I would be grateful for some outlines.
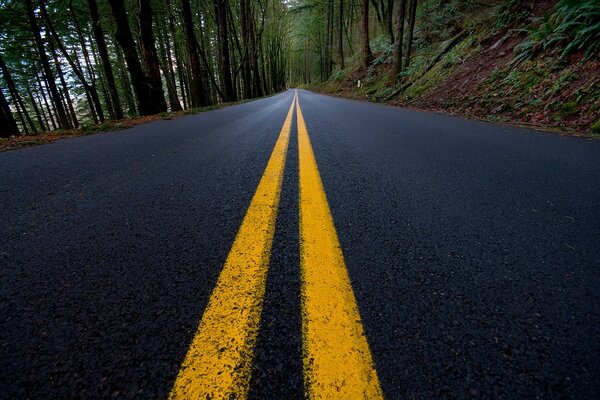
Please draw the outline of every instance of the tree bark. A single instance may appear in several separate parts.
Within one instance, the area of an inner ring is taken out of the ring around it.
[[[218,47],[219,69],[221,81],[223,88],[224,101],[229,102],[236,101],[235,91],[234,93],[231,71],[231,67],[229,51],[229,38],[227,26],[227,8],[229,4],[228,0],[214,0],[215,12],[217,23],[217,37]]]
[[[361,29],[361,57],[362,67],[366,70],[370,63],[372,56],[369,41],[369,0],[362,0],[361,11],[361,22],[362,20]]]
[[[326,19],[324,51],[324,80],[328,79],[332,71],[332,54],[333,22],[333,0],[327,0],[326,5]]]
[[[40,8],[48,30],[58,48],[84,87],[84,88],[93,102],[90,106],[95,108],[100,120],[104,120],[103,112],[96,88],[90,85],[85,78],[82,70],[68,53],[60,38],[55,30],[45,7],[45,0],[39,0]],[[60,72],[60,67],[57,61],[57,68]],[[62,80],[62,73],[60,73],[61,80]],[[55,45],[51,43],[51,47]],[[77,57],[75,60],[78,62]]]
[[[28,84],[27,89],[27,93],[35,113],[40,129],[43,132],[47,130],[46,125],[44,122],[44,120],[37,103],[33,95],[33,92],[30,86]]]
[[[19,92],[16,87],[11,75],[1,55],[0,56],[0,72],[1,70],[8,88],[12,98],[19,111],[19,117],[24,119],[22,122],[24,130],[28,131],[27,124],[30,126],[33,132],[37,132],[37,129],[33,123],[30,116],[25,107],[25,105]]]
[[[124,2],[121,0],[108,0],[114,17],[116,26],[115,37],[119,45],[123,51],[128,70],[137,101],[140,115],[152,115],[164,111],[164,104],[161,104],[160,100],[154,98],[153,88],[145,75],[140,62],[129,24]]]
[[[253,89],[253,95],[256,97],[262,97],[264,94],[263,87],[261,81],[261,77],[258,64],[258,56],[256,42],[256,36],[254,16],[253,8],[250,2],[248,8],[249,15],[248,19],[249,25],[248,29],[249,33],[249,57],[250,65],[252,73]]]
[[[416,17],[416,13],[418,0],[410,0],[408,25],[406,49],[404,63],[404,68],[407,68],[409,66],[410,62],[414,32],[415,23]]]
[[[190,93],[190,99],[191,107],[209,106],[211,103],[202,79],[200,60],[198,52],[198,43],[195,35],[191,11],[190,2],[189,0],[181,0],[182,7],[184,34],[185,34],[189,58],[191,72]]]
[[[48,112],[49,118],[52,125],[52,130],[56,130],[58,127],[58,125],[55,120],[53,110],[47,99],[46,94],[46,90],[42,84],[42,81],[36,71],[35,77],[39,88],[39,92],[37,93],[41,93],[41,96],[44,104]],[[48,125],[48,126],[50,130],[50,125]]]
[[[15,136],[20,134],[18,127],[2,90],[0,88],[0,137],[5,138],[15,135]]]
[[[344,0],[339,0],[339,4],[338,27],[338,54],[340,69],[344,69],[345,65],[344,59],[343,42],[343,36],[344,26],[343,22]]]
[[[109,56],[104,34],[100,21],[96,0],[88,0],[88,6],[92,27],[93,33],[103,70],[107,88],[114,113],[114,119],[123,119],[123,109],[119,97],[113,71]]]
[[[25,0],[30,27],[34,38],[44,73],[45,74],[52,101],[56,110],[59,128],[70,128],[69,120],[64,107],[61,101],[61,97],[55,82],[54,77],[44,45],[42,40],[33,5],[32,0]]]
[[[167,105],[165,100],[160,71],[160,65],[156,47],[155,39],[152,26],[152,12],[150,0],[139,0],[139,15],[140,33],[139,38],[142,51],[142,58],[146,67],[147,75],[147,81],[150,86],[149,91],[152,101],[159,112],[163,112],[167,110]]]
[[[241,63],[242,73],[242,80],[243,94],[245,98],[250,98],[254,97],[253,95],[251,77],[250,52],[249,49],[249,35],[251,34],[249,31],[249,10],[247,2],[249,0],[240,0],[240,26],[242,45]]]
[[[171,111],[179,111],[182,109],[177,94],[175,80],[174,76],[172,59],[170,53],[170,47],[168,35],[165,27],[161,24],[159,31],[159,45],[162,71],[165,77],[169,101]]]
[[[393,49],[393,76],[395,81],[399,81],[399,76],[402,71],[403,42],[404,38],[404,25],[406,6],[406,0],[399,0],[397,8],[396,31],[395,35],[395,39]]]

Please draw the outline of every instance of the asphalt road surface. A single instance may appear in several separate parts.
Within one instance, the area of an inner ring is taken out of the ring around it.
[[[432,399],[437,398],[553,398],[595,399],[600,397],[600,142],[324,96],[293,89],[275,96],[206,113],[146,124],[123,132],[93,135],[0,154],[0,399],[122,398],[126,399],[189,398],[224,395],[261,399],[346,398]]]

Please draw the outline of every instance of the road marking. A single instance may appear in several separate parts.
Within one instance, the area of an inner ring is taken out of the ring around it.
[[[254,343],[258,333],[266,278],[273,239],[292,121],[295,99],[294,97],[273,151],[230,251],[197,330],[169,396],[170,399],[247,398],[252,365]]]
[[[299,148],[300,237],[300,251],[302,286],[301,292],[302,302],[303,354],[304,376],[307,398],[314,399],[382,399],[383,395],[363,328],[343,256],[298,99],[296,93],[296,108]]]

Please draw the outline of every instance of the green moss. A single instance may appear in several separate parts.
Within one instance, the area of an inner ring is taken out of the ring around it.
[[[599,119],[591,126],[591,130],[594,135],[600,135],[600,119]]]

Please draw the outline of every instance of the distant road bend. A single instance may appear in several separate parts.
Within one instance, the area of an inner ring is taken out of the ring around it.
[[[600,142],[319,95],[303,90],[289,90],[276,96],[196,115],[149,123],[123,132],[87,136],[0,154],[0,399],[124,398],[378,399],[491,398],[560,398],[587,399],[600,398]]]

